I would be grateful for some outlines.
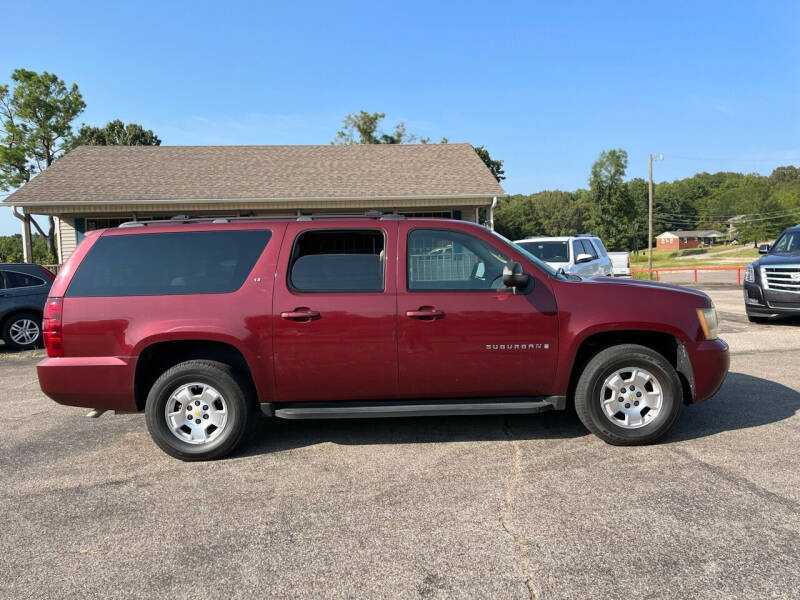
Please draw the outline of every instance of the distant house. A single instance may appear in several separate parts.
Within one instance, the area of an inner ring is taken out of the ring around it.
[[[678,230],[674,231],[668,231],[656,236],[656,249],[677,250],[689,248],[695,248],[713,245],[726,235],[716,230]]]
[[[25,260],[30,261],[30,215],[50,215],[56,219],[56,241],[59,263],[66,260],[87,231],[117,226],[127,221],[171,218],[177,216],[203,217],[250,216],[298,216],[314,213],[358,214],[370,210],[409,215],[440,217],[478,221],[481,208],[488,226],[492,227],[494,203],[506,194],[470,144],[463,143],[450,144],[313,146],[161,146],[157,147],[83,146],[71,151],[2,202],[22,211]]]

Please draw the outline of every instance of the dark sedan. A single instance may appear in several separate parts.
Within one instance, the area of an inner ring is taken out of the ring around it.
[[[54,278],[54,274],[40,265],[21,263],[7,264],[0,264],[0,331],[7,348],[27,349],[41,346],[41,324],[43,308]]]

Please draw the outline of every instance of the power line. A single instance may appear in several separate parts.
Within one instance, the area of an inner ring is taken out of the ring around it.
[[[764,216],[782,213],[792,209],[783,209],[778,209],[780,210],[751,213],[741,213],[726,215],[704,215],[705,217],[712,218],[718,218],[722,219],[742,217],[759,216]],[[682,217],[683,216],[692,216],[685,213],[676,213],[663,211],[659,211],[659,214]]]
[[[656,216],[663,221],[670,222],[676,224],[691,224],[699,222],[707,222],[716,221],[714,219],[700,215],[694,216],[687,216],[682,218],[668,217],[657,213]],[[770,216],[737,219],[734,224],[748,223],[782,219],[793,217],[800,214],[800,208],[783,214]]]
[[[778,162],[795,163],[800,163],[800,158],[796,157],[761,158],[731,157],[698,157],[673,155],[669,154],[664,157],[671,160],[675,159],[680,160],[705,161],[727,161],[750,162],[767,162],[774,163]]]

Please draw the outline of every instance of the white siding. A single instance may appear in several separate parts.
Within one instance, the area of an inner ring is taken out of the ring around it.
[[[77,245],[77,236],[74,224],[74,218],[58,218],[58,237],[59,263],[62,264],[66,261],[75,249]]]

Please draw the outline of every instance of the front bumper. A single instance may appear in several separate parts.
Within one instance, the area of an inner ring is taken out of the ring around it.
[[[779,314],[784,315],[795,315],[800,316],[800,294],[794,292],[790,292],[773,290],[763,290],[761,286],[756,283],[752,283],[746,282],[743,287],[743,291],[746,311],[749,315],[758,316],[767,316]]]
[[[730,363],[729,348],[726,342],[719,338],[698,343],[690,354],[694,381],[694,402],[698,403],[708,399],[716,393],[722,384],[727,374]]]
[[[58,358],[46,358],[37,365],[37,373],[41,389],[50,398],[61,404],[106,410],[137,411],[134,391],[135,359],[124,357],[60,357]]]

